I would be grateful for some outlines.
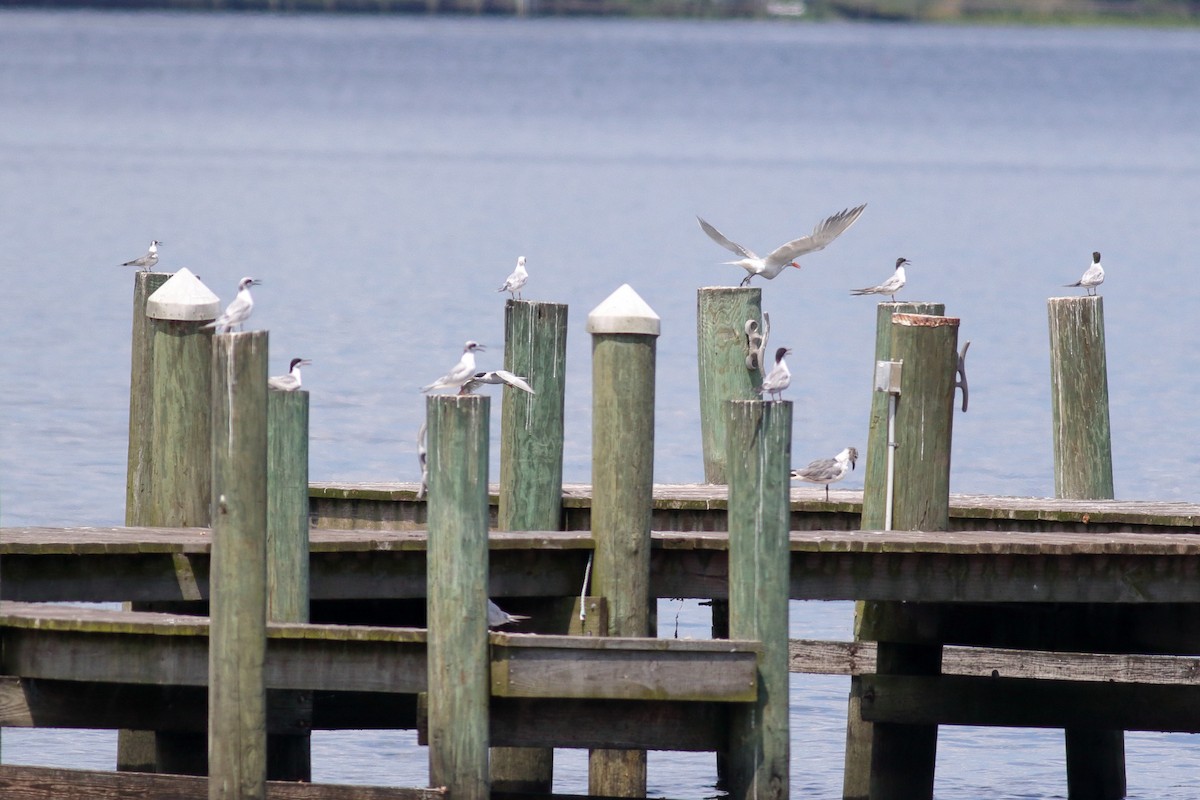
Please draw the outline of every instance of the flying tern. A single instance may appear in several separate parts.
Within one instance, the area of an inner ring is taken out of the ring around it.
[[[487,609],[488,621],[488,627],[492,628],[514,623],[529,619],[529,616],[511,614],[502,610],[499,606],[489,599]]]
[[[143,271],[148,271],[158,263],[158,247],[162,242],[155,240],[151,242],[147,253],[135,259],[123,263],[121,266],[131,266],[140,268]]]
[[[1083,274],[1079,281],[1066,285],[1068,288],[1081,287],[1086,289],[1088,295],[1096,296],[1096,287],[1103,283],[1105,278],[1104,270],[1101,264],[1101,253],[1095,250],[1092,254],[1092,263]]]
[[[289,373],[284,375],[269,377],[268,386],[275,390],[288,392],[295,391],[301,388],[302,384],[301,371],[300,366],[311,365],[310,359],[294,358],[290,361]]]
[[[776,352],[774,365],[764,380],[762,385],[756,390],[759,394],[768,394],[771,400],[782,400],[781,394],[790,384],[791,374],[785,362],[785,355],[792,352],[789,348],[779,347]]]
[[[525,378],[516,375],[506,370],[500,370],[481,372],[476,372],[472,377],[463,387],[464,393],[471,393],[484,384],[503,384],[532,394],[536,394]]]
[[[248,319],[252,312],[254,303],[250,290],[251,286],[261,285],[261,281],[251,277],[243,277],[238,285],[238,292],[234,299],[226,308],[222,315],[215,320],[203,326],[205,328],[216,328],[218,333],[229,333],[235,326],[240,331],[244,322]]]
[[[831,216],[816,225],[812,234],[798,238],[778,247],[765,258],[760,257],[747,248],[730,240],[704,219],[697,217],[701,229],[718,244],[742,258],[724,263],[740,266],[748,273],[739,285],[748,286],[752,277],[759,275],[769,280],[774,278],[786,267],[800,268],[800,264],[795,261],[800,256],[823,249],[854,223],[865,209],[866,203],[854,208],[846,209]]]
[[[528,273],[525,266],[527,259],[523,256],[518,257],[516,266],[514,270],[507,278],[504,283],[496,292],[509,291],[511,299],[519,299],[521,289],[525,284],[528,278]]]
[[[902,257],[896,259],[896,265],[894,274],[881,284],[877,286],[853,290],[850,293],[855,296],[860,296],[872,294],[889,295],[894,303],[894,295],[906,284],[906,274],[904,265],[913,263]]]
[[[792,479],[797,479],[809,482],[824,484],[826,492],[826,501],[829,501],[829,485],[844,478],[848,471],[854,469],[858,455],[856,448],[852,447],[846,447],[836,457],[814,460],[805,467],[791,472]]]
[[[469,391],[465,386],[475,378],[476,368],[474,355],[476,351],[484,351],[486,347],[473,341],[467,341],[464,346],[463,354],[458,363],[445,375],[432,383],[421,388],[421,392],[428,392],[443,389],[459,389],[458,394],[465,394]]]

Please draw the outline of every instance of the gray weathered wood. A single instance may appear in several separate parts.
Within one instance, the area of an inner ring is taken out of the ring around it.
[[[1051,390],[1056,497],[1076,499],[1110,499],[1114,496],[1103,309],[1103,298],[1098,296],[1051,298],[1048,302],[1050,328]]]
[[[711,484],[726,484],[726,421],[724,404],[730,400],[751,400],[756,398],[755,388],[762,384],[762,368],[752,370],[747,367],[746,322],[752,320],[761,327],[763,323],[761,304],[761,287],[704,287],[697,290],[697,329],[701,431],[705,481]]]
[[[145,525],[146,496],[151,487],[151,449],[154,441],[152,391],[153,347],[153,332],[145,313],[146,299],[170,278],[169,274],[138,271],[135,275],[132,321],[132,343],[126,509],[125,520],[127,525]]]
[[[452,796],[464,800],[487,800],[490,793],[488,754],[488,639],[486,621],[488,558],[487,511],[488,443],[490,400],[482,395],[427,397],[429,514],[428,679],[430,783],[448,788]]]
[[[268,337],[265,331],[221,334],[214,336],[212,368],[212,452],[213,534],[210,656],[209,800],[260,800],[265,797],[266,767],[265,687],[263,669],[266,648],[267,410]]]

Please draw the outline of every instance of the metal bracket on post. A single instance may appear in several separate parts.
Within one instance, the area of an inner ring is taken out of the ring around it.
[[[766,372],[764,364],[764,356],[770,331],[769,314],[763,312],[763,329],[759,332],[760,327],[758,322],[752,319],[746,321],[744,328],[746,337],[746,345],[747,349],[746,364],[748,370]]]
[[[961,411],[965,413],[968,409],[968,384],[965,365],[966,356],[971,342],[969,340],[965,342],[958,355],[956,371],[957,373],[956,388],[962,389],[962,400]]]
[[[898,445],[895,439],[896,400],[901,393],[902,379],[902,362],[878,361],[876,365],[874,391],[886,392],[889,396],[888,415],[885,513],[884,531],[890,531],[892,527],[895,455],[895,450]]]

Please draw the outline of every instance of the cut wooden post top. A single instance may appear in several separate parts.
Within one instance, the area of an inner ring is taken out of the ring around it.
[[[593,334],[639,334],[660,336],[660,318],[629,284],[623,284],[588,314],[587,331]]]
[[[909,327],[936,327],[949,326],[958,327],[961,319],[947,316],[904,313],[898,313],[893,315],[891,319],[894,324]]]
[[[158,288],[146,301],[146,315],[151,318],[168,320],[191,321],[209,321],[215,319],[221,311],[219,298],[201,282],[199,278],[186,268],[182,268]]]

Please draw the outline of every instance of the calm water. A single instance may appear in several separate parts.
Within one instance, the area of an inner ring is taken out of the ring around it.
[[[312,358],[312,476],[319,480],[414,480],[414,438],[423,406],[415,388],[445,372],[468,337],[491,345],[480,366],[500,366],[503,298],[494,291],[522,253],[533,274],[525,296],[571,304],[566,479],[587,481],[590,453],[587,311],[627,281],[661,314],[656,478],[663,482],[701,479],[694,341],[695,288],[741,278],[693,221],[697,213],[759,252],[806,231],[829,212],[868,201],[866,214],[844,238],[763,289],[776,343],[794,347],[795,462],[865,445],[875,303],[847,290],[881,281],[898,255],[916,262],[901,298],[944,301],[970,340],[971,412],[955,419],[954,491],[1036,495],[1053,493],[1045,300],[1082,273],[1094,248],[1103,252],[1116,489],[1119,498],[1196,499],[1198,426],[1194,239],[1200,220],[1200,32],[1174,31],[615,21],[0,12],[0,264],[7,289],[0,298],[0,485],[4,525],[118,523],[123,519],[131,277],[117,265],[163,239],[161,270],[189,267],[226,300],[242,274],[262,278],[253,325],[272,330],[274,373],[294,355]],[[1065,796],[1060,733],[942,729],[938,798]],[[794,696],[794,794],[819,799],[839,796],[845,680],[803,677]],[[421,784],[426,766],[410,735],[318,734],[316,777],[347,782]],[[1129,735],[1130,787],[1137,798],[1192,798],[1200,755],[1190,736]],[[113,736],[5,732],[6,761],[111,766]],[[653,756],[652,789],[703,797],[712,779],[711,757]],[[796,606],[792,630],[796,636],[849,636],[846,605]],[[564,755],[558,790],[583,790],[579,754]],[[680,632],[700,635],[700,613],[686,608]],[[675,605],[660,614],[673,629]]]

